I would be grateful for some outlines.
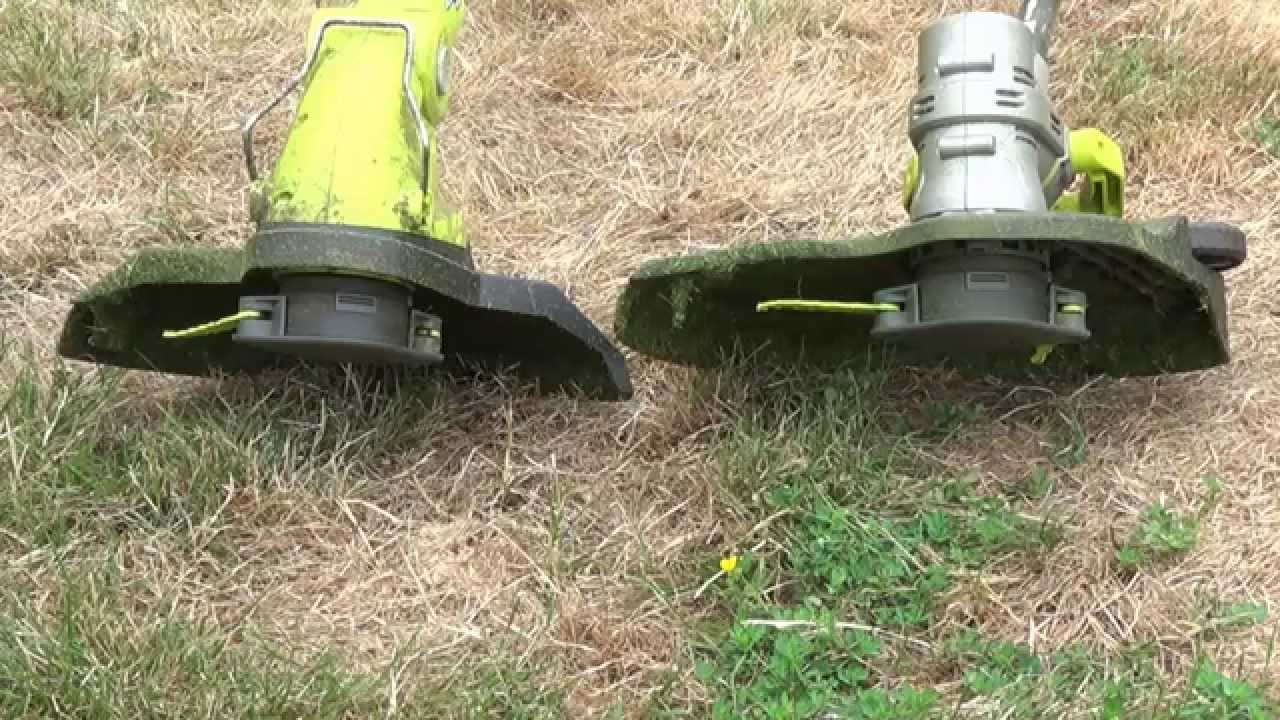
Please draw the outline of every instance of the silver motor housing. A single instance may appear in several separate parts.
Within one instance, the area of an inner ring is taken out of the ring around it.
[[[912,221],[953,213],[1010,212],[1046,212],[1058,199],[1071,172],[1067,162],[1068,131],[1053,109],[1048,93],[1050,70],[1040,51],[1041,41],[1026,22],[1006,14],[975,12],[943,17],[921,34],[918,51],[919,89],[910,106],[909,135],[918,156],[919,182],[909,210]]]

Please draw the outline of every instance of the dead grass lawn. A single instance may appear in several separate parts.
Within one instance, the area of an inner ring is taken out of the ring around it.
[[[499,385],[460,390],[403,426],[387,412],[396,402],[350,389],[334,401],[305,400],[305,379],[273,390],[294,443],[288,473],[248,480],[218,466],[190,468],[195,482],[225,502],[189,527],[136,524],[110,539],[87,535],[56,551],[6,530],[3,584],[34,588],[56,585],[59,563],[115,557],[139,584],[134,607],[175,599],[185,614],[229,631],[249,621],[296,645],[338,645],[356,664],[377,667],[410,641],[439,649],[434,668],[461,667],[499,646],[559,661],[575,717],[599,714],[616,698],[633,705],[682,661],[699,606],[689,597],[720,551],[747,530],[720,491],[712,440],[734,409],[691,402],[691,374],[632,356],[637,398],[615,406],[527,398]],[[902,222],[897,185],[906,155],[903,112],[912,90],[915,34],[933,17],[973,6],[1011,11],[1013,3],[979,2],[490,0],[473,4],[457,64],[457,102],[444,132],[447,189],[469,220],[478,262],[492,271],[528,273],[561,285],[603,327],[627,274],[645,260],[690,250],[800,235],[841,236]],[[1073,417],[1087,432],[1088,459],[1064,475],[1050,502],[1071,510],[1071,538],[1040,567],[1013,565],[975,582],[946,609],[946,617],[1042,648],[1081,642],[1106,650],[1137,640],[1155,640],[1170,674],[1189,666],[1198,632],[1197,597],[1220,596],[1280,608],[1280,334],[1274,297],[1280,222],[1280,159],[1267,155],[1254,135],[1260,118],[1280,114],[1280,15],[1269,0],[1065,1],[1055,77],[1061,112],[1071,125],[1107,128],[1131,151],[1131,215],[1183,214],[1238,222],[1251,234],[1251,261],[1230,277],[1233,365],[1195,376],[1093,384],[1070,393],[925,383],[904,404],[963,399],[983,408],[968,434],[945,446],[944,463],[993,484],[1043,457],[1044,419]],[[307,3],[103,2],[94,9],[30,0],[43,20],[74,31],[104,75],[101,95],[55,117],[39,87],[0,86],[0,325],[7,340],[32,344],[45,368],[68,300],[140,246],[186,242],[235,247],[249,232],[237,120],[276,91],[300,62]],[[1192,508],[1209,473],[1227,488],[1198,547],[1181,562],[1122,579],[1108,569],[1114,539],[1155,499]],[[165,409],[201,402],[252,415],[260,386],[136,376],[90,430],[112,435],[111,416],[142,421]],[[1262,629],[1222,651],[1248,668],[1263,668],[1268,638]],[[0,425],[0,456],[13,452],[14,428]],[[39,471],[0,457],[0,474]],[[216,424],[201,441],[221,442]]]

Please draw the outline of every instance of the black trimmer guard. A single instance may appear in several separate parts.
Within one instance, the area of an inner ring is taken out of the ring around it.
[[[126,368],[196,376],[248,373],[290,368],[306,361],[299,357],[237,342],[230,333],[180,339],[163,338],[162,332],[190,327],[236,313],[240,297],[275,293],[275,270],[297,271],[299,258],[306,258],[308,274],[396,277],[413,285],[415,306],[430,308],[443,324],[443,370],[460,377],[480,371],[508,371],[535,384],[541,392],[568,391],[603,400],[629,399],[633,391],[624,359],[606,336],[555,286],[541,281],[481,273],[471,268],[469,256],[449,257],[383,232],[301,226],[279,226],[261,231],[247,252],[201,249],[153,249],[139,253],[73,302],[59,341],[59,354],[72,359]]]
[[[656,260],[641,267],[631,278],[617,304],[616,335],[623,344],[652,357],[689,366],[714,367],[745,358],[752,363],[840,364],[872,348],[902,364],[949,367],[967,373],[1065,376],[1080,373],[1143,376],[1199,370],[1227,363],[1229,350],[1223,265],[1212,252],[1222,226],[1192,224],[1180,216],[1139,224],[1097,215],[1048,213],[944,217],[910,224],[889,232],[836,242],[785,241]],[[867,303],[881,290],[915,282],[909,260],[914,250],[956,242],[1023,241],[1049,246],[1053,282],[1083,293],[1088,299],[1088,340],[1058,345],[1043,366],[1031,364],[1035,347],[977,351],[960,343],[895,343],[874,337],[874,316],[812,312],[757,311],[757,303],[780,299]]]

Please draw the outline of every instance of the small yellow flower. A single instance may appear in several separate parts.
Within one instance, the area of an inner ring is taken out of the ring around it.
[[[725,554],[720,561],[720,569],[727,574],[731,574],[736,570],[739,559],[738,555],[734,554]]]

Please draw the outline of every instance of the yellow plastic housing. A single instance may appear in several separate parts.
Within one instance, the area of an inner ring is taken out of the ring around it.
[[[463,25],[466,9],[464,1],[363,0],[353,7],[320,9],[314,13],[307,35],[307,47],[312,48],[325,21],[335,18],[402,21],[413,29],[414,43],[409,84],[429,134],[427,157],[423,157],[417,123],[406,98],[404,78],[407,36],[400,28],[333,25],[325,29],[316,59],[301,86],[301,97],[284,146],[266,186],[259,189],[266,201],[259,222],[322,223],[406,231],[465,247],[466,241],[461,217],[447,209],[440,198],[438,148],[435,129],[448,112],[451,89],[437,76]],[[423,163],[428,162],[425,186]]]

